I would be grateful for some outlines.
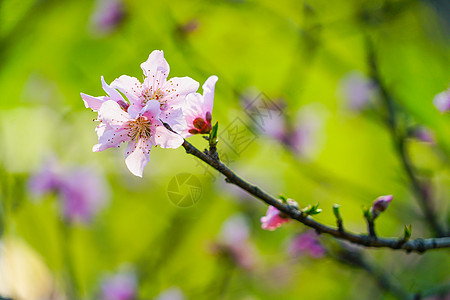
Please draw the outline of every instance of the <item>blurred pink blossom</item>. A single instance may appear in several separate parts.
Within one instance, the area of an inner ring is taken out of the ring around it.
[[[281,143],[285,142],[287,135],[287,123],[286,116],[282,114],[275,114],[274,112],[271,116],[264,119],[264,122],[261,122],[260,132],[265,135]]]
[[[318,236],[315,232],[310,230],[298,235],[291,240],[288,249],[288,253],[293,257],[297,257],[306,254],[314,258],[321,258],[326,254],[326,250],[320,242]]]
[[[236,263],[243,268],[249,270],[253,268],[256,263],[256,253],[255,249],[251,244],[249,240],[249,228],[248,223],[243,215],[237,214],[239,215],[234,215],[227,219],[222,226],[222,228],[218,238],[217,247],[223,251],[231,255],[231,256]]]
[[[450,111],[450,88],[440,93],[435,96],[433,102],[435,106],[440,112],[444,113]]]
[[[286,102],[281,99],[271,100],[262,96],[262,93],[250,102],[251,95],[256,93],[252,91],[242,97],[244,108],[255,114],[254,122],[258,131],[267,136],[282,144],[295,154],[304,158],[310,158],[316,154],[321,145],[323,134],[321,134],[326,113],[322,106],[314,104],[309,104],[301,107],[296,113],[295,118],[292,120],[287,117]]]
[[[31,193],[36,197],[41,197],[45,194],[49,192],[56,192],[62,188],[63,182],[62,178],[63,174],[62,165],[61,167],[56,157],[51,157],[46,159],[38,171],[30,177],[28,184],[28,188]]]
[[[198,19],[192,19],[190,20],[177,26],[177,30],[181,38],[182,36],[183,38],[195,32],[200,28],[201,24]]]
[[[304,158],[310,158],[317,154],[321,146],[323,137],[322,130],[325,117],[325,112],[322,107],[314,105],[307,105],[300,108],[297,112],[296,117],[292,125],[292,127],[287,130],[283,141],[285,145],[289,147],[293,153]]]
[[[63,205],[64,215],[66,219],[73,220],[78,220],[84,222],[88,222],[94,216],[106,205],[108,192],[107,191],[104,179],[92,168],[77,168],[66,175],[60,191]]]
[[[347,104],[348,108],[356,111],[360,111],[366,108],[369,104],[371,99],[375,96],[377,91],[377,87],[375,83],[364,75],[357,71],[353,71],[345,75],[340,82],[340,91],[343,97],[347,100]]]
[[[50,192],[55,192],[58,196],[61,202],[63,214],[66,220],[86,222],[90,221],[107,203],[109,195],[109,190],[104,179],[95,169],[88,167],[65,168],[59,164],[56,159],[52,159],[45,162],[41,169],[30,177],[29,182],[29,190],[36,197],[40,197],[44,194]]]
[[[416,139],[422,142],[433,144],[435,143],[435,138],[433,132],[429,129],[423,126],[419,126],[415,128],[414,127],[412,134]]]
[[[125,9],[124,4],[122,0],[97,0],[96,2],[94,11],[91,17],[91,22],[93,29],[96,33],[101,35],[110,33],[114,30],[121,24],[124,19],[125,15]]]
[[[101,300],[131,300],[136,299],[137,287],[137,280],[135,274],[129,271],[121,271],[121,272],[105,277],[102,282],[101,287]]]

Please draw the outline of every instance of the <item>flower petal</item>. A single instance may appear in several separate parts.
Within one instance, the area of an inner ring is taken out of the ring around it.
[[[99,111],[99,118],[109,126],[116,130],[124,125],[130,120],[128,113],[121,109],[120,105],[116,102],[111,100],[107,100],[101,107]]]
[[[218,77],[214,75],[208,78],[205,82],[202,87],[203,91],[204,103],[205,106],[204,111],[212,113],[214,98],[215,85],[218,79]]]
[[[165,60],[163,51],[159,50],[154,50],[149,56],[146,62],[141,64],[141,68],[146,76],[145,83],[147,88],[153,87],[153,90],[156,90],[164,84],[169,74],[170,68],[166,60]]]
[[[121,94],[116,90],[106,83],[103,76],[101,76],[102,87],[105,92],[110,96],[112,100],[118,101],[120,100],[124,100]]]
[[[205,118],[206,111],[204,108],[204,99],[202,95],[198,93],[192,93],[186,96],[186,102],[184,107],[183,108],[184,113],[186,117],[186,120],[189,121],[187,117],[192,118],[192,122],[195,118]]]
[[[109,98],[104,96],[96,97],[85,94],[84,93],[80,93],[81,96],[84,102],[86,108],[89,108],[93,110],[94,111],[98,111],[103,103],[108,100],[109,100]]]
[[[118,147],[121,143],[126,141],[130,139],[128,135],[128,129],[120,129],[116,130],[110,127],[106,126],[99,126],[97,132],[99,136],[99,143],[93,146],[93,152],[98,152],[103,151],[109,148]]]
[[[118,89],[121,92],[127,97],[131,104],[132,105],[138,102],[142,91],[142,85],[138,79],[137,78],[126,75],[121,75],[121,76],[117,78],[111,83],[111,87]]]
[[[152,144],[150,140],[145,138],[140,138],[136,141],[134,140],[130,141],[127,147],[125,155],[126,158],[125,161],[128,168],[133,175],[140,177],[142,177],[143,172],[144,168],[150,160],[149,155],[151,150]]]
[[[139,114],[144,116],[148,118],[149,120],[153,119],[158,120],[160,116],[161,111],[160,108],[160,103],[156,100],[149,100],[145,106],[143,107],[139,113]]]
[[[163,126],[158,126],[155,131],[155,143],[163,148],[173,148],[173,149],[177,148],[183,144],[184,140],[181,136],[177,134],[170,131]]]
[[[185,117],[183,114],[183,110],[180,108],[177,109],[162,111],[160,117],[161,121],[168,124],[172,129],[173,130],[178,133],[184,131],[187,127]]]
[[[189,77],[173,77],[163,86],[164,98],[167,101],[169,105],[179,105],[183,103],[185,99],[188,94],[193,93],[197,91],[199,87],[199,83],[191,78]]]

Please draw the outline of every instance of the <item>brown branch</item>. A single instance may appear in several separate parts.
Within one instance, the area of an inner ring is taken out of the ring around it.
[[[318,234],[323,233],[328,234],[336,238],[348,241],[352,243],[367,247],[380,248],[389,248],[397,250],[403,250],[407,252],[415,252],[422,253],[428,250],[443,248],[450,248],[450,237],[423,239],[420,238],[413,240],[406,241],[402,238],[381,238],[368,236],[368,235],[352,233],[343,229],[335,228],[325,225],[314,220],[295,207],[282,203],[277,199],[265,192],[257,186],[251,184],[240,177],[220,161],[209,156],[198,149],[188,142],[184,141],[183,146],[188,154],[195,156],[218,171],[226,177],[226,181],[239,187],[246,191],[250,194],[268,204],[273,206],[290,217],[311,228],[315,229]]]

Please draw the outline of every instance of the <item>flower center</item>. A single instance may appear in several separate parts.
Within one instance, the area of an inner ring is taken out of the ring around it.
[[[162,93],[161,89],[157,89],[156,91],[152,91],[152,89],[144,89],[141,94],[141,95],[143,99],[143,103],[145,104],[150,100],[156,100],[160,102],[161,102],[164,96],[163,91]]]
[[[148,118],[144,116],[141,116],[136,119],[131,121],[129,121],[128,125],[130,129],[129,130],[128,135],[132,140],[140,138],[149,138],[151,135],[151,126],[152,124]]]
[[[193,122],[193,124],[194,128],[193,128],[188,131],[192,134],[206,134],[210,132],[212,128],[211,125],[211,117],[207,115],[207,120],[205,121],[204,119],[200,118],[196,118]]]

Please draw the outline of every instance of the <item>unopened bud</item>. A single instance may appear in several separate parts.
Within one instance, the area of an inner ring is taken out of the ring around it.
[[[339,212],[340,205],[338,204],[334,204],[333,207],[333,212],[335,216],[338,221],[342,221],[342,216],[341,218],[340,211]]]
[[[375,218],[382,212],[386,210],[393,198],[393,196],[391,195],[384,195],[386,196],[381,196],[376,199],[373,204],[371,210],[371,212],[373,216],[373,218]]]

